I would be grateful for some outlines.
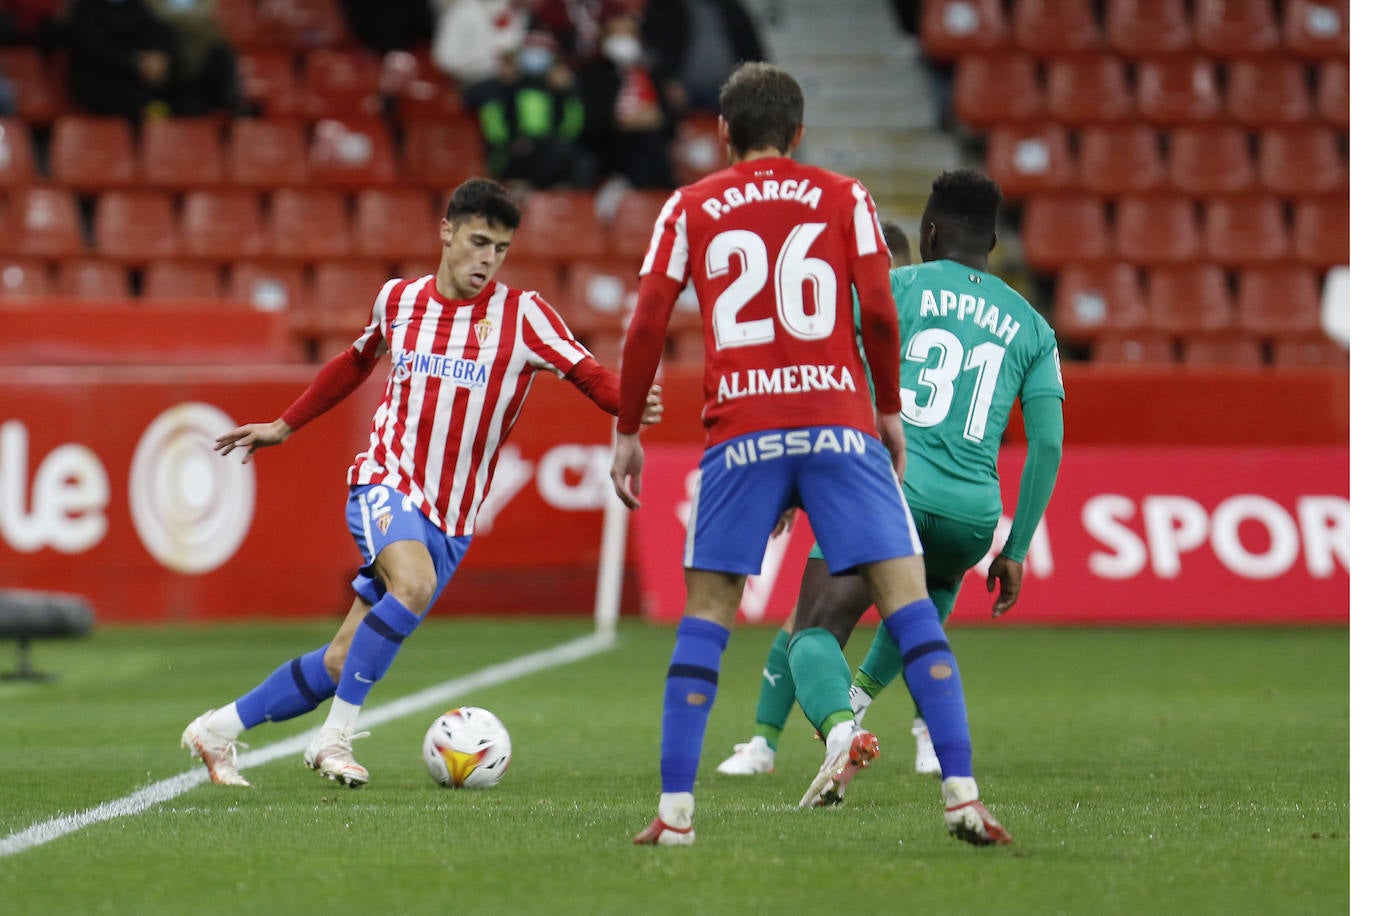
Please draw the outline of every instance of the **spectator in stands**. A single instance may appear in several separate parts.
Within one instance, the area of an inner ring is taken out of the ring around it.
[[[638,17],[622,4],[617,4],[603,23],[599,56],[583,66],[579,75],[588,117],[583,142],[597,157],[603,174],[621,177],[637,188],[667,188],[675,186],[669,150],[681,109],[671,103],[662,83],[654,78],[646,65]]]
[[[245,103],[238,75],[236,55],[215,17],[216,0],[149,0],[153,12],[171,31],[175,38],[173,111],[180,116],[202,116],[214,111],[225,111],[238,115],[251,114]]]
[[[599,17],[602,13],[602,0],[534,0],[531,11],[533,27],[553,35],[567,60],[579,63],[590,59],[597,55],[600,35]]]
[[[529,183],[540,189],[556,186],[589,187],[596,177],[596,159],[577,143],[585,121],[585,112],[572,71],[559,59],[552,35],[532,31],[521,49],[503,62],[499,84],[479,109],[479,122],[488,150],[487,168],[492,177]]]
[[[488,93],[498,88],[496,82],[503,59],[519,50],[530,28],[527,0],[435,0],[439,4],[432,53],[434,63],[458,83],[470,107],[479,108]]]
[[[340,0],[340,5],[354,36],[370,48],[382,55],[394,50],[409,50],[431,39],[434,33],[434,12],[428,0],[388,0],[381,2],[374,0]]]
[[[751,16],[739,0],[650,0],[644,7],[642,32],[648,60],[677,107],[717,112],[720,89],[738,62],[767,60],[766,54]]]
[[[74,0],[69,12],[69,87],[72,98],[82,107],[95,114],[118,115],[136,121],[148,114],[169,113],[174,92],[173,61],[176,39],[171,29],[153,13],[144,0]]]

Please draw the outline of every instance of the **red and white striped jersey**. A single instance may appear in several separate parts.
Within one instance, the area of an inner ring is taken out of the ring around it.
[[[659,215],[640,272],[662,274],[681,287],[691,279],[701,304],[706,346],[704,423],[709,445],[755,430],[815,425],[843,425],[874,432],[873,407],[856,340],[852,292],[856,260],[871,255],[889,256],[871,197],[858,180],[782,156],[740,162],[675,192]]]
[[[389,352],[392,364],[384,395],[374,415],[368,448],[357,455],[347,477],[350,485],[385,484],[407,495],[418,509],[449,535],[466,535],[475,532],[477,514],[489,490],[498,452],[517,418],[538,369],[552,370],[561,377],[590,354],[572,335],[561,317],[537,292],[514,290],[499,282],[490,282],[474,300],[449,300],[438,293],[431,275],[414,280],[392,279],[381,290],[373,305],[370,323],[351,346],[374,360]]]

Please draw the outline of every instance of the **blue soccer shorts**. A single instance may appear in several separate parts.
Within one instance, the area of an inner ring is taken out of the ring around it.
[[[397,541],[412,540],[424,544],[432,560],[436,575],[436,587],[427,612],[452,577],[468,549],[472,535],[450,536],[414,507],[408,497],[393,488],[383,485],[361,485],[351,487],[346,512],[347,522],[364,560],[351,584],[357,595],[370,605],[375,605],[385,593],[385,587],[372,569],[377,556],[388,545]]]
[[[886,448],[874,437],[848,427],[828,426],[762,431],[740,436],[707,449],[700,463],[701,475],[688,523],[684,567],[742,574],[758,574],[771,531],[786,508],[802,507],[834,573],[842,573],[860,565],[921,553],[920,542]]]

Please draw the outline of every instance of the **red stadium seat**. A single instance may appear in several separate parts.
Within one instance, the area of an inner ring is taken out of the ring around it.
[[[247,119],[235,119],[230,127],[228,153],[228,174],[230,181],[239,186],[263,189],[306,184],[309,180],[306,143],[303,125],[299,122]]]
[[[241,53],[245,50],[271,46],[274,42],[269,30],[264,28],[263,22],[258,15],[256,0],[217,0],[214,10],[216,21],[228,42]]]
[[[1304,125],[1269,129],[1260,134],[1259,176],[1263,187],[1278,194],[1291,197],[1314,195],[1348,189],[1348,174],[1346,164],[1342,159],[1334,130]]]
[[[241,50],[237,57],[237,68],[244,98],[258,106],[266,116],[298,117],[303,113],[304,93],[296,73],[294,58],[290,52],[278,50]]]
[[[1151,366],[1172,365],[1175,360],[1173,343],[1168,336],[1155,332],[1144,331],[1131,334],[1111,334],[1098,338],[1091,347],[1092,361],[1097,364],[1126,366],[1130,365]]]
[[[1241,124],[1252,127],[1274,126],[1302,122],[1309,118],[1311,111],[1305,72],[1301,63],[1287,59],[1267,59],[1262,61],[1242,60],[1232,63],[1228,72],[1227,113]]]
[[[310,326],[318,333],[341,335],[351,341],[360,335],[369,322],[372,305],[384,284],[395,276],[384,264],[354,260],[325,262],[316,266],[311,289],[313,307],[310,317]]]
[[[685,184],[693,182],[724,167],[729,164],[725,148],[718,135],[717,117],[703,114],[690,114],[679,122],[670,150],[674,173],[680,183]]]
[[[1184,0],[1109,0],[1106,15],[1106,37],[1108,46],[1115,51],[1130,57],[1179,53],[1191,48],[1193,39],[1191,26]]]
[[[1168,334],[1202,334],[1231,330],[1234,325],[1234,307],[1224,271],[1212,263],[1156,267],[1147,273],[1146,298],[1149,326],[1157,331]]]
[[[1039,271],[1055,271],[1069,264],[1102,261],[1112,256],[1112,245],[1104,204],[1099,197],[1077,192],[1067,192],[1058,194],[1041,194],[1030,198],[1025,207],[1022,224],[1024,254],[1027,264]]]
[[[313,181],[342,187],[355,188],[394,183],[396,177],[396,164],[393,143],[388,125],[380,120],[362,120],[356,121],[320,120],[312,128],[309,150],[309,172]]]
[[[1348,62],[1341,60],[1328,60],[1322,64],[1319,73],[1317,93],[1317,109],[1322,119],[1328,123],[1341,127],[1348,128],[1350,103],[1349,94],[1349,71]]]
[[[300,50],[333,47],[346,43],[349,37],[348,30],[336,0],[259,0],[258,14],[265,32],[273,37],[275,45]]]
[[[50,152],[50,171],[56,182],[79,191],[87,192],[126,187],[134,183],[136,178],[133,139],[129,123],[122,118],[69,115],[59,118],[53,125]]]
[[[1048,66],[1047,89],[1047,104],[1050,118],[1066,124],[1079,125],[1123,120],[1132,117],[1134,106],[1132,96],[1127,83],[1124,64],[1118,56],[1104,55],[1076,55],[1051,60]]]
[[[1161,189],[1166,183],[1167,176],[1156,132],[1147,125],[1137,123],[1087,128],[1079,137],[1079,161],[1082,186],[1088,190],[1108,196]]]
[[[567,308],[568,293],[562,279],[562,270],[555,264],[527,257],[506,261],[498,272],[495,279],[516,290],[534,290],[539,293],[562,314]],[[434,262],[422,272],[429,273],[434,270]]]
[[[238,262],[230,266],[226,297],[231,300],[247,304],[261,311],[285,311],[302,314],[307,308],[306,286],[303,268],[297,265]]]
[[[9,217],[0,231],[5,253],[9,254],[51,258],[75,257],[84,253],[80,214],[75,193],[65,188],[31,187],[11,192],[9,199]]]
[[[149,265],[144,272],[141,298],[162,301],[168,300],[208,302],[222,298],[222,288],[219,268],[215,265],[199,262],[159,261]]]
[[[601,258],[611,253],[607,235],[597,219],[593,195],[588,191],[532,191],[524,200],[519,242],[522,252],[528,255],[572,262],[585,258]]]
[[[32,185],[39,178],[35,166],[33,143],[31,134],[27,124],[16,118],[0,118],[0,189]]]
[[[264,252],[264,238],[260,202],[256,192],[241,190],[193,191],[185,198],[182,217],[182,233],[185,256],[220,262],[226,262],[261,256]]]
[[[0,70],[13,86],[18,118],[31,124],[48,124],[58,117],[73,111],[67,96],[65,70],[54,61],[45,60],[39,49],[29,47],[0,47]]]
[[[1117,202],[1115,221],[1116,253],[1123,260],[1142,265],[1171,264],[1195,260],[1199,257],[1200,239],[1195,205],[1190,197],[1173,193],[1127,195]]]
[[[997,126],[989,134],[987,154],[987,172],[997,182],[1008,199],[1016,200],[1041,191],[1068,189],[1076,184],[1078,172],[1069,144],[1068,132],[1061,126],[1051,123]]]
[[[1208,334],[1186,337],[1182,341],[1182,360],[1184,365],[1204,368],[1232,367],[1246,369],[1255,369],[1263,365],[1263,352],[1259,339],[1233,334],[1219,337]]]
[[[403,141],[403,158],[406,178],[419,183],[432,190],[449,193],[467,178],[486,174],[483,143],[476,123],[467,117],[456,117],[451,119],[413,121],[406,124]]]
[[[974,128],[985,128],[1000,124],[1034,121],[1042,118],[1045,111],[1045,102],[1033,57],[1019,52],[1003,52],[990,54],[971,54],[959,59],[954,82],[954,110],[960,121]]]
[[[1282,336],[1273,340],[1273,362],[1276,367],[1282,369],[1304,369],[1325,368],[1344,371],[1348,371],[1350,355],[1349,351],[1338,343],[1326,338],[1314,338]]]
[[[0,300],[25,297],[40,297],[50,295],[53,289],[48,267],[43,261],[33,259],[0,257]]]
[[[427,258],[437,264],[442,244],[438,236],[439,217],[428,192],[414,189],[365,189],[358,194],[353,229],[353,252],[367,259],[396,262],[412,258],[422,259]]]
[[[969,53],[991,51],[1007,45],[1008,29],[1000,0],[926,0],[921,11],[919,34],[923,54],[931,60],[942,61],[958,58]]]
[[[1061,272],[1056,282],[1054,304],[1054,329],[1059,338],[1065,340],[1089,340],[1104,333],[1137,331],[1144,327],[1147,315],[1137,272],[1131,265],[1105,263],[1096,265],[1073,265]]]
[[[143,125],[139,157],[139,174],[144,185],[175,190],[213,187],[223,184],[226,179],[223,157],[220,124],[211,119],[161,119],[148,121]]]
[[[1285,265],[1264,265],[1250,268],[1240,273],[1238,292],[1238,324],[1244,330],[1261,335],[1300,335],[1316,336],[1320,334],[1320,287],[1317,274],[1310,269]]]
[[[1349,58],[1349,0],[1286,0],[1283,26],[1285,47],[1289,50],[1306,58]]]
[[[1101,43],[1101,36],[1093,12],[1091,0],[1021,0],[1013,6],[1013,33],[1016,46],[1040,56],[1097,50]]]
[[[96,204],[93,233],[95,251],[103,257],[134,264],[177,257],[180,253],[180,239],[171,196],[161,191],[138,190],[134,191],[109,191],[99,197]]]
[[[631,190],[622,196],[617,206],[609,228],[613,253],[626,259],[628,263],[637,268],[646,251],[657,220],[670,195],[667,191]]]
[[[82,257],[58,262],[55,290],[58,295],[69,298],[103,300],[122,300],[130,296],[128,271],[121,265]]]
[[[1200,57],[1168,57],[1145,60],[1137,68],[1137,102],[1140,115],[1149,122],[1168,126],[1216,120],[1221,114],[1221,96],[1217,85],[1215,69],[1211,61]]]
[[[380,114],[381,106],[378,91],[380,83],[380,68],[376,57],[372,52],[360,50],[352,51],[325,49],[311,51],[306,57],[304,83],[305,88],[304,113],[311,118],[370,118]]]
[[[399,119],[404,123],[419,119],[448,119],[464,112],[464,104],[451,78],[436,67],[427,52],[391,51],[382,60],[379,85],[382,95],[390,100]]]
[[[317,188],[303,189],[284,188],[274,192],[269,200],[266,251],[269,256],[286,260],[311,261],[348,256],[350,241],[344,195],[334,190]]]
[[[1243,267],[1287,258],[1292,251],[1280,200],[1275,197],[1255,195],[1212,198],[1206,202],[1204,224],[1204,251],[1207,258],[1227,267]]]
[[[1248,137],[1242,128],[1228,124],[1201,124],[1175,128],[1169,135],[1169,179],[1179,190],[1197,195],[1243,191],[1252,188],[1256,182],[1256,169],[1250,153]]]
[[[1196,41],[1199,47],[1214,57],[1222,58],[1264,54],[1279,49],[1280,35],[1269,0],[1196,0],[1194,23]]]
[[[1350,264],[1350,204],[1346,196],[1299,200],[1294,211],[1294,251],[1299,260],[1306,265],[1324,268]]]
[[[633,311],[638,291],[638,273],[635,267],[618,260],[614,261],[580,261],[573,264],[569,270],[568,293],[564,306],[559,309],[576,334],[588,333],[595,329],[609,327],[619,328],[627,314]]]

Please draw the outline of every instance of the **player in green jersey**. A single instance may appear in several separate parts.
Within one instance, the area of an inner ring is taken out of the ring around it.
[[[928,590],[944,622],[952,612],[963,576],[988,553],[1002,508],[997,469],[998,448],[1014,401],[1021,399],[1028,449],[1010,535],[987,575],[988,592],[998,591],[991,614],[996,618],[1011,608],[1020,594],[1025,554],[1053,490],[1062,451],[1064,393],[1054,332],[1018,293],[987,271],[1001,195],[996,183],[978,173],[959,169],[935,180],[920,228],[921,265],[895,267],[890,275],[903,339],[901,382],[908,457],[904,490],[924,548]],[[813,547],[804,571],[796,608],[776,636],[764,670],[756,716],[756,735],[716,768],[723,773],[741,775],[772,772],[778,739],[796,697],[786,651],[798,617],[833,630],[843,646],[853,625],[872,602],[859,576],[830,576],[820,551]],[[880,626],[867,656],[853,680],[849,696],[857,719],[861,720],[871,700],[902,671],[902,658],[886,629]],[[917,740],[916,771],[938,775],[941,768],[918,709],[912,730]],[[885,223],[883,229],[897,264],[900,231]]]

